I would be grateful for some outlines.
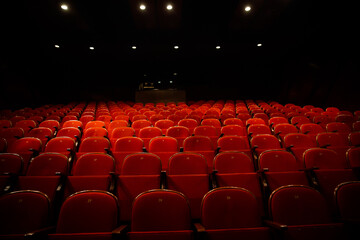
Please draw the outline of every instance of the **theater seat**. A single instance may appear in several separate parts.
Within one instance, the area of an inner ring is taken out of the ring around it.
[[[50,211],[51,207],[50,202],[47,196],[39,191],[26,191],[19,191],[6,194],[0,197],[0,239],[29,239],[24,236],[27,235],[33,235],[34,239],[39,236],[32,234],[41,229],[48,227],[50,223]]]
[[[69,239],[73,240],[80,239],[103,240],[112,239],[112,232],[118,225],[118,217],[119,211],[117,199],[114,195],[108,192],[98,191],[84,191],[75,193],[67,198],[63,204],[60,211],[55,233],[49,234],[47,238],[51,240],[56,239]]]
[[[269,200],[269,213],[271,221],[266,222],[277,231],[276,239],[295,240],[305,239],[310,240],[328,239],[335,240],[342,239],[342,234],[343,224],[333,222],[332,220],[324,198],[318,191],[308,186],[296,185],[288,185],[279,188],[272,193]]]
[[[209,191],[203,198],[201,206],[201,224],[196,224],[200,236],[203,235],[201,239],[210,239],[214,240],[227,239],[270,240],[271,238],[269,227],[262,226],[260,211],[258,208],[257,201],[254,195],[249,191],[243,188],[231,187],[222,187]]]
[[[129,240],[137,239],[148,240],[191,240],[194,236],[191,226],[190,210],[187,199],[182,193],[170,190],[150,190],[139,195],[134,201],[132,211],[132,216],[131,229],[127,236]]]

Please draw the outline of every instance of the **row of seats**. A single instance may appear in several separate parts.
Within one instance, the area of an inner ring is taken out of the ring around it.
[[[47,196],[40,192],[34,191],[20,191],[0,197],[0,234],[1,238],[23,239],[25,234],[30,235],[36,239],[42,237],[49,239],[164,239],[257,239],[261,240],[280,239],[309,239],[313,240],[321,238],[334,240],[343,239],[357,239],[359,232],[356,224],[359,220],[360,182],[347,182],[338,186],[335,192],[335,197],[341,221],[335,221],[331,218],[322,195],[316,190],[307,186],[295,185],[290,185],[279,188],[273,192],[269,200],[269,212],[270,218],[262,221],[260,213],[257,207],[255,196],[249,191],[243,188],[233,187],[224,187],[215,189],[206,193],[202,200],[200,222],[192,223],[190,215],[189,202],[186,196],[179,192],[171,190],[151,190],[141,193],[135,198],[131,212],[132,220],[130,225],[125,225],[118,221],[122,210],[115,195],[108,192],[98,191],[84,191],[75,193],[67,198],[61,208],[57,223],[53,226],[49,219],[51,204]]]

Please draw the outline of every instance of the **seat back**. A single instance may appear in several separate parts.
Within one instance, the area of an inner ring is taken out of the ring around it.
[[[312,148],[305,151],[303,156],[304,158],[304,163],[306,168],[310,168],[329,169],[343,169],[347,168],[347,163],[341,158],[338,155],[335,151],[329,149],[319,148]]]
[[[334,132],[344,134],[349,134],[351,132],[351,128],[346,124],[342,122],[332,122],[327,124],[326,125],[326,130],[329,132]]]
[[[32,137],[24,137],[22,138],[17,140],[8,148],[8,152],[13,153],[23,153],[27,152],[28,153],[32,153],[31,149],[38,151],[40,151],[42,147],[42,143],[40,139]]]
[[[315,142],[307,135],[302,133],[288,133],[284,138],[284,147],[291,147],[291,146],[295,148],[308,148],[315,147],[317,146]]]
[[[149,147],[149,152],[153,153],[162,152],[178,152],[179,149],[178,148],[177,140],[175,138],[167,136],[158,136],[160,137],[155,137],[150,140]]]
[[[137,137],[123,137],[116,140],[114,148],[114,152],[142,152],[142,149],[144,144],[142,139]]]
[[[70,127],[74,127],[80,129],[84,128],[83,127],[83,123],[79,120],[67,120],[69,121],[65,121],[62,126],[62,128]]]
[[[108,139],[103,137],[88,137],[84,139],[83,139],[80,145],[78,153],[79,152],[106,152],[106,149],[110,149],[110,143]]]
[[[263,124],[253,124],[249,126],[247,131],[249,136],[252,137],[256,136],[260,134],[271,134],[271,131],[269,127]]]
[[[46,195],[42,193],[37,191],[26,190],[24,191],[18,191],[7,194],[0,197],[0,234],[23,234],[39,229],[46,227],[49,223],[50,203],[49,199]]]
[[[229,151],[227,152],[222,152],[216,155],[214,159],[214,170],[216,170],[219,174],[236,173],[241,173],[254,172],[254,167],[253,162],[249,156],[242,152],[233,151]]]
[[[305,124],[302,124],[300,127],[300,132],[306,134],[311,134],[315,135],[322,132],[325,132],[325,130],[319,125],[315,123],[309,123]]]
[[[23,161],[22,157],[18,154],[14,153],[0,153],[0,175],[2,174],[6,174],[10,173],[17,174],[21,173],[23,168]]]
[[[281,187],[273,191],[269,199],[269,209],[272,220],[281,224],[292,225],[301,225],[316,224],[327,223],[331,222],[330,216],[324,197],[316,190],[312,188],[306,186],[294,185],[290,185]]]
[[[182,194],[178,192],[170,190],[151,190],[138,195],[134,201],[132,211],[132,218],[131,231],[135,232],[144,231],[172,231],[191,230],[191,222],[189,205],[186,197]]]
[[[254,136],[251,140],[251,146],[253,147],[257,146],[257,148],[262,149],[277,149],[281,148],[280,143],[276,137],[272,135],[266,134],[259,134],[261,135]]]
[[[261,153],[258,160],[259,161],[258,165],[260,169],[266,169],[270,172],[282,172],[295,171],[299,170],[298,164],[295,157],[289,152],[281,150],[268,150]]]
[[[56,229],[56,233],[85,233],[106,232],[110,232],[118,226],[118,215],[119,211],[117,199],[114,195],[108,192],[98,191],[90,191],[88,190],[75,193],[68,197],[63,204],[60,211]]]
[[[82,155],[81,155],[74,165],[72,170],[74,176],[78,176],[99,175],[109,175],[110,172],[114,172],[115,170],[115,161],[113,157],[107,154],[103,153],[87,153]]]
[[[69,174],[68,173],[68,159],[65,155],[58,153],[43,153],[33,158],[32,161],[31,161],[26,174],[28,176],[53,176],[59,173],[65,175]]]
[[[150,153],[134,153],[129,155],[124,159],[124,160],[122,165],[120,174],[121,176],[126,175],[160,175],[161,169],[161,162],[158,156],[154,154]]]
[[[316,138],[318,145],[318,146],[323,147],[329,146],[332,147],[344,147],[349,145],[348,138],[338,133],[326,132],[322,133],[319,133]]]
[[[335,190],[335,200],[341,219],[345,220],[355,220],[359,221],[360,219],[360,204],[359,206],[360,198],[360,181],[354,181],[350,182],[345,182],[338,185]]]
[[[93,120],[95,121],[90,121],[86,123],[85,128],[86,129],[94,127],[98,127],[105,128],[106,126],[105,122],[103,121],[97,120]]]
[[[108,132],[105,128],[101,127],[89,127],[85,129],[82,138],[84,139],[88,137],[106,137],[108,136]]]
[[[75,140],[69,137],[57,137],[48,141],[48,143],[46,144],[44,152],[56,152],[60,153],[64,152],[68,152],[68,149],[74,150],[75,146]]]
[[[208,173],[207,166],[205,158],[201,155],[196,153],[192,153],[185,152],[181,153],[177,153],[172,156],[169,160],[169,164],[167,172],[168,175],[174,175],[195,174],[206,174]]]
[[[206,136],[190,136],[184,140],[184,151],[212,151],[213,149],[212,143],[210,138]]]
[[[247,136],[246,129],[246,128],[239,125],[226,125],[221,128],[221,134],[226,135],[232,135],[243,136]]]
[[[204,196],[201,206],[201,224],[207,229],[225,229],[244,228],[261,227],[261,218],[256,199],[254,195],[249,191],[243,188],[231,187],[220,187],[222,188],[217,188],[210,191]]]
[[[247,137],[241,136],[224,136],[220,138],[219,138],[217,142],[217,144],[220,149],[220,151],[240,151],[245,149],[249,150],[250,147],[249,144]]]

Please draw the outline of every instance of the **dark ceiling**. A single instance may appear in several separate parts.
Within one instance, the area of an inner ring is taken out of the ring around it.
[[[29,100],[37,103],[73,100],[111,98],[131,98],[134,89],[143,81],[175,81],[177,88],[185,88],[191,98],[264,98],[305,103],[319,99],[319,103],[332,104],[332,95],[341,81],[351,85],[358,76],[358,19],[353,1],[291,0],[79,0],[32,0],[2,2],[1,20],[2,38],[0,62],[3,90],[2,107],[11,106],[8,99],[21,87],[22,100]],[[325,90],[320,90],[324,82],[331,85]],[[63,3],[68,5],[67,12],[60,8]],[[165,8],[169,3],[174,7],[170,12]],[[141,3],[147,7],[144,11],[140,10]],[[245,6],[251,6],[251,11],[245,11]],[[296,85],[292,81],[303,82]],[[351,96],[358,94],[353,90]],[[307,91],[305,98],[302,91]]]

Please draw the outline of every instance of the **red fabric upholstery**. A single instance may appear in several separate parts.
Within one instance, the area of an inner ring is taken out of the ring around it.
[[[124,137],[117,139],[115,145],[113,149],[113,155],[115,159],[116,163],[116,173],[120,173],[124,158],[131,153],[142,152],[143,150],[144,143],[142,139],[137,137]]]
[[[58,153],[44,153],[37,156],[31,161],[26,174],[28,176],[53,176],[57,173],[60,173],[66,175],[68,174],[68,159],[65,155]]]
[[[107,175],[111,172],[115,172],[115,162],[114,158],[107,154],[103,153],[87,153],[83,155],[78,159],[73,167],[73,175],[77,176],[96,175]]]
[[[167,169],[168,165],[169,158],[174,154],[178,152],[179,150],[178,144],[176,139],[172,137],[165,136],[152,138],[149,144],[149,152],[155,154],[160,157],[162,165],[162,169],[165,170]]]
[[[209,174],[212,170],[213,166],[213,160],[215,153],[212,142],[210,138],[206,136],[190,136],[184,140],[184,152],[195,152],[203,155],[207,161],[208,169]]]

